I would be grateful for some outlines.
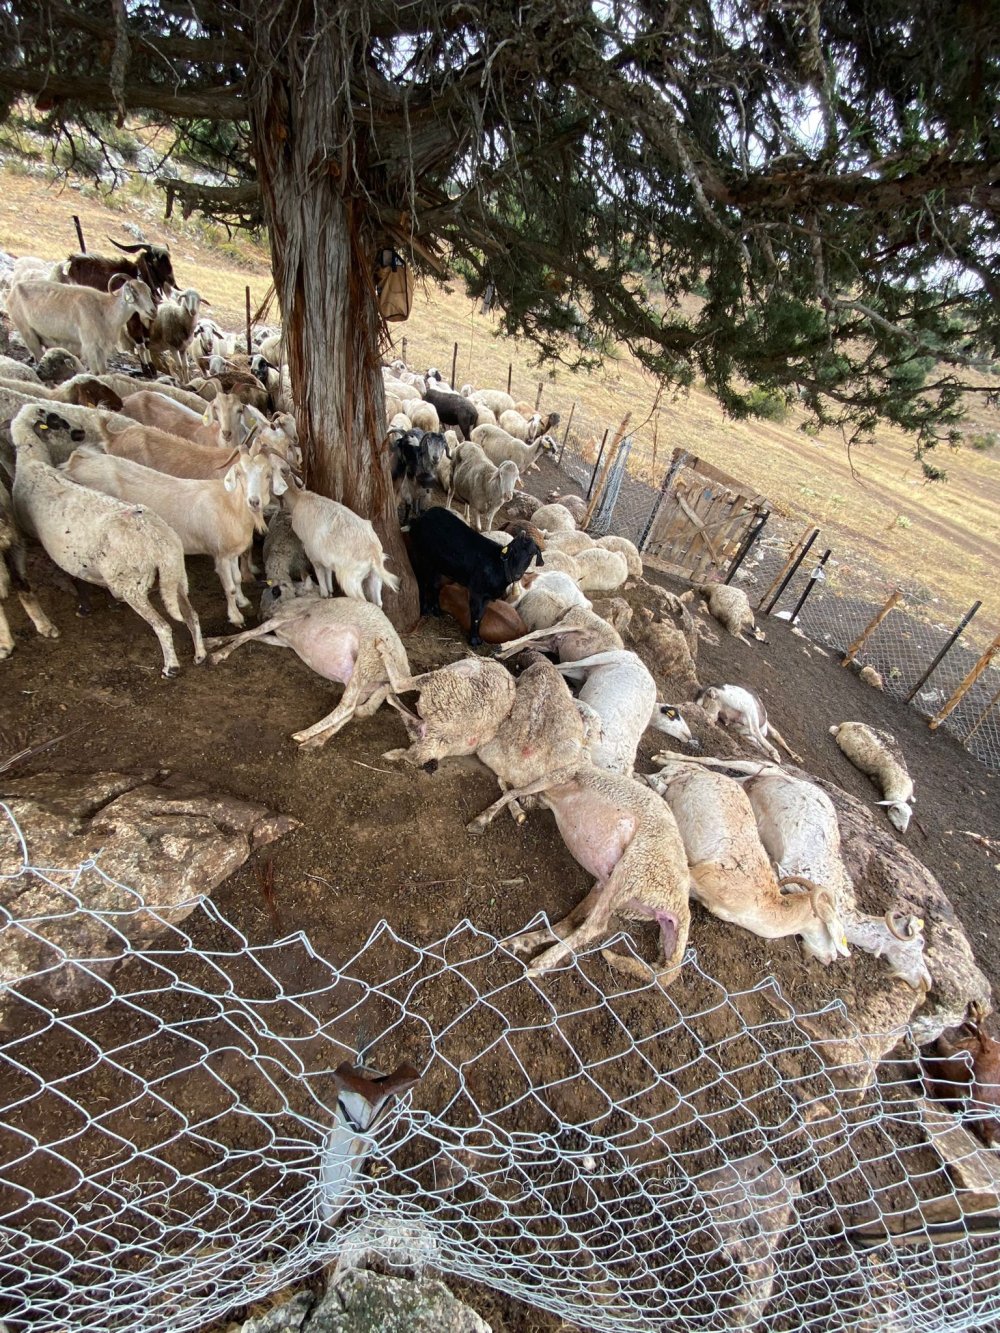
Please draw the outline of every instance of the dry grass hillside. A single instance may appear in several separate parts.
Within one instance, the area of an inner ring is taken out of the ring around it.
[[[624,351],[595,373],[574,373],[560,365],[536,366],[531,347],[497,335],[495,317],[481,314],[460,288],[421,285],[411,320],[392,329],[399,348],[405,336],[407,359],[422,368],[433,364],[450,374],[454,344],[458,345],[456,380],[504,386],[510,364],[514,394],[534,401],[541,380],[543,407],[560,409],[564,422],[574,401],[573,433],[583,454],[595,449],[606,426],[615,427],[628,411],[640,447],[633,452],[635,468],[657,483],[673,448],[679,445],[749,483],[798,524],[816,523],[837,556],[883,569],[887,578],[935,595],[934,615],[947,620],[981,596],[986,603],[976,623],[979,639],[1000,629],[1000,606],[992,595],[1000,543],[1000,446],[943,451],[935,461],[947,469],[947,483],[925,483],[907,437],[888,429],[851,459],[837,434],[807,435],[793,412],[782,422],[739,423],[726,419],[712,396],[696,389],[677,397],[664,396],[654,415],[655,385]],[[269,289],[267,249],[199,220],[162,219],[162,193],[138,183],[99,196],[92,187],[45,180],[9,164],[0,171],[0,249],[58,259],[77,246],[71,216],[78,213],[91,249],[103,248],[106,233],[121,235],[122,223],[132,222],[170,243],[180,283],[197,287],[211,300],[216,319],[229,328],[243,328],[246,284],[256,309]],[[1000,431],[1000,413],[978,406],[968,436],[985,442]]]

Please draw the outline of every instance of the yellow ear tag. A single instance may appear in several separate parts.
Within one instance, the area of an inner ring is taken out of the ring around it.
[[[507,556],[510,548],[509,544],[502,548],[501,552],[502,556]]]

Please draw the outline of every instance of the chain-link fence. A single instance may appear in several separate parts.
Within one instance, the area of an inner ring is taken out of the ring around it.
[[[932,596],[903,598],[877,627],[856,656],[859,665],[871,665],[880,673],[887,694],[910,702],[930,718],[944,707],[978,661],[985,645],[960,636],[925,682],[921,678],[950,639],[956,624],[942,624],[934,617]],[[607,461],[609,451],[617,453],[614,432],[598,438],[589,422],[577,422],[577,414],[566,436],[561,467],[586,493],[597,491],[600,528],[642,543],[658,504],[671,460],[660,455],[654,471],[649,439],[629,451],[617,492],[610,488],[610,503],[604,501],[604,491],[616,478]],[[794,622],[811,640],[841,654],[859,638],[893,591],[892,582],[856,561],[855,553],[834,548]],[[1000,771],[1000,653],[995,664],[989,665],[940,724],[992,771]],[[771,589],[797,542],[799,530],[773,514],[736,577],[754,605]],[[773,613],[793,613],[817,566],[823,543],[818,541],[786,587]],[[986,617],[996,609],[985,607]]]
[[[1000,1315],[1000,1260],[994,1159],[956,1118],[915,1099],[916,1068],[904,1047],[877,1067],[857,1057],[857,1034],[843,1005],[796,1014],[772,978],[734,994],[686,961],[701,1000],[686,1012],[653,984],[607,989],[593,957],[581,956],[556,985],[535,982],[502,941],[464,921],[431,943],[404,940],[384,921],[351,959],[323,959],[304,935],[253,945],[205,899],[179,923],[128,886],[111,884],[93,861],[69,870],[30,865],[30,832],[20,868],[2,877],[3,1032],[0,1047],[0,1319],[10,1333],[194,1330],[302,1276],[314,1263],[372,1253],[389,1263],[476,1279],[586,1329],[621,1330],[934,1330],[984,1329]],[[405,1062],[420,1071],[417,1086],[370,1119],[364,1094],[337,1072],[344,1060],[389,1072]],[[5,865],[17,860],[19,830],[5,821],[0,836]],[[37,962],[10,981],[20,950]],[[88,909],[95,888],[116,907]],[[146,947],[130,947],[139,913]],[[816,1041],[831,1018],[836,1040]],[[870,1044],[887,1051],[903,1032]]]

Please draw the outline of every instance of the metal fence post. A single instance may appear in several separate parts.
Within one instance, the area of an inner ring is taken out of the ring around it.
[[[585,498],[589,501],[593,490],[598,471],[600,467],[610,431],[610,426],[605,431],[588,487],[587,493]]]
[[[728,586],[748,554],[770,517],[770,511],[764,511],[755,525],[747,533],[732,560],[724,582]]]
[[[814,529],[807,541],[798,554],[792,561],[766,609],[765,614],[770,614],[782,594],[811,548],[819,534],[819,529]]]
[[[789,624],[794,625],[807,599],[817,583],[825,579],[824,567],[832,552],[828,548],[822,555],[816,567],[812,570],[804,590],[790,617]]]
[[[568,420],[565,428],[562,442],[559,454],[556,462],[556,466],[561,466],[562,459],[565,449],[576,406],[576,399],[571,406]]]
[[[905,697],[904,702],[911,703],[918,691],[936,669],[981,606],[981,601],[977,600],[965,615],[923,674]]]

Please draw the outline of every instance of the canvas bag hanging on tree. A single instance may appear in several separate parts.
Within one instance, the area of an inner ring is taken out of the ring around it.
[[[377,256],[375,272],[375,283],[380,313],[386,322],[404,321],[409,317],[413,296],[413,278],[409,265],[392,249],[383,249]]]

